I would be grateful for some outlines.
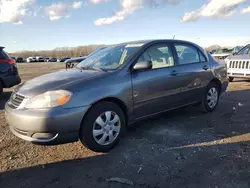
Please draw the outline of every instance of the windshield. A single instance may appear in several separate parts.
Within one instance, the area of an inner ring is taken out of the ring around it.
[[[216,54],[231,53],[232,51],[233,50],[225,49],[219,49],[216,51]]]
[[[246,46],[239,51],[238,53],[239,55],[246,54],[250,54],[250,45],[248,45]]]
[[[84,60],[76,66],[79,68],[84,67],[89,67],[98,68],[104,70],[114,70],[123,65],[126,60],[138,50],[140,49],[143,44],[125,44],[127,45],[122,45],[110,47],[103,49],[95,53],[91,56]]]

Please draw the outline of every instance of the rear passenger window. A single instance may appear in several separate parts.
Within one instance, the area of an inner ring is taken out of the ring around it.
[[[173,56],[172,51],[169,45],[165,44],[158,44],[150,47],[139,57],[138,62],[141,61],[152,61],[152,69],[156,69],[165,67],[169,67],[174,66],[174,60]]]
[[[182,44],[176,44],[174,45],[178,55],[179,63],[181,65],[189,64],[193,63],[197,63],[200,62],[200,55],[197,49],[194,47],[190,45]],[[203,55],[203,59],[205,62],[205,59]]]

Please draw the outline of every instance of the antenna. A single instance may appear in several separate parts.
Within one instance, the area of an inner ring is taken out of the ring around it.
[[[175,35],[173,35],[173,39],[175,39]]]

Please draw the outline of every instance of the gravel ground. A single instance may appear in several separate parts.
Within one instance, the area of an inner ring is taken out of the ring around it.
[[[0,96],[0,188],[9,187],[13,188],[22,187],[47,187],[51,188],[72,187],[118,187],[133,187],[122,183],[108,182],[107,178],[115,177],[124,178],[133,182],[133,186],[147,188],[169,187],[228,188],[250,188],[250,168],[249,164],[250,160],[250,99],[250,83],[246,80],[237,80],[230,84],[228,90],[221,98],[220,104],[214,113],[204,114],[194,107],[190,107],[170,112],[164,114],[136,124],[111,152],[106,154],[93,152],[85,148],[78,142],[55,146],[42,146],[31,144],[13,136],[9,130],[4,117],[3,107],[9,96],[11,89],[5,91],[4,95]],[[19,71],[23,80],[27,80],[34,77],[63,68],[63,64],[55,63],[40,63],[38,64],[19,64]]]

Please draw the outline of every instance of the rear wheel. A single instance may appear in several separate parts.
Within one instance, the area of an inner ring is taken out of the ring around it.
[[[215,110],[218,104],[219,100],[219,92],[218,85],[216,83],[210,82],[212,83],[209,83],[204,94],[202,101],[202,110],[205,112],[211,112]]]
[[[110,102],[100,102],[91,108],[84,120],[81,126],[79,137],[82,144],[93,151],[98,152],[106,152],[113,148],[117,143],[120,137],[125,131],[125,122],[126,124],[125,116],[122,110],[119,106],[114,103]]]
[[[234,78],[235,77],[229,77],[229,82],[233,82]]]

